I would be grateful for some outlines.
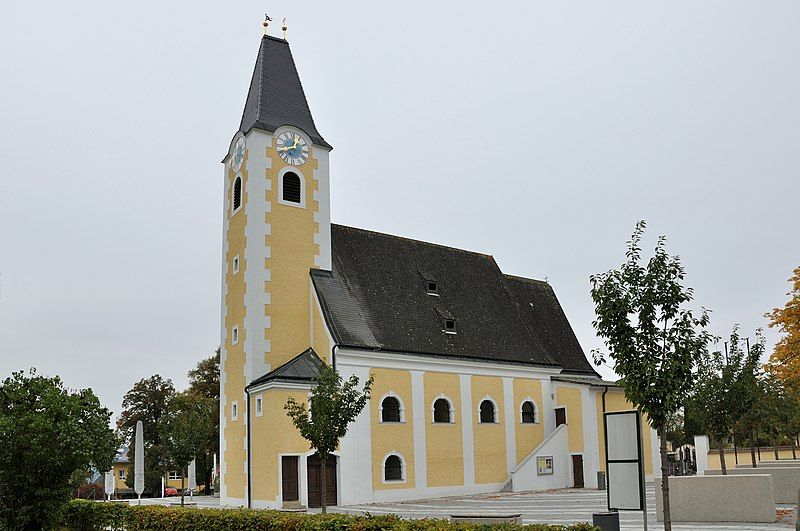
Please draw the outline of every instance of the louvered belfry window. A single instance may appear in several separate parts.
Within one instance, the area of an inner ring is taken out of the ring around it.
[[[480,405],[480,423],[495,423],[496,421],[494,404],[489,400],[484,400]]]
[[[438,398],[434,403],[434,423],[451,423],[451,416],[450,405],[448,401],[443,398]]]
[[[233,210],[237,209],[241,206],[242,186],[242,181],[241,177],[237,177],[234,183],[233,196]]]
[[[536,422],[535,413],[535,408],[534,404],[530,401],[526,401],[522,404],[521,413],[521,417],[522,423],[528,423],[532,424]]]
[[[282,190],[283,196],[283,200],[287,202],[297,203],[301,203],[301,183],[300,178],[296,173],[288,172],[283,177],[283,186]]]

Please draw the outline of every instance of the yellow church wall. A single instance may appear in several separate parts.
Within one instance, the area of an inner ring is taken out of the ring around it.
[[[113,472],[115,479],[115,490],[119,491],[120,490],[129,489],[126,483],[126,479],[128,474],[132,473],[134,467],[128,463],[114,463],[112,467]],[[125,477],[120,477],[120,471],[125,471]]]
[[[542,415],[542,393],[540,380],[531,379],[515,378],[513,382],[514,409],[513,413],[515,417],[516,459],[517,464],[530,454],[544,439],[544,429],[541,421]],[[527,398],[532,398],[536,405],[538,424],[521,424],[521,403]]]
[[[566,412],[569,448],[569,452],[583,452],[584,448],[583,433],[583,425],[581,393],[580,389],[563,386],[556,386],[556,407],[566,407]]]
[[[265,310],[270,319],[270,326],[263,331],[270,345],[270,352],[266,354],[267,362],[272,370],[288,361],[309,347],[310,312],[308,307],[310,298],[309,269],[315,267],[314,259],[319,253],[319,245],[314,242],[314,234],[319,232],[319,224],[314,221],[314,214],[319,211],[319,203],[313,197],[319,182],[312,178],[313,172],[317,167],[316,148],[311,147],[311,153],[305,164],[291,168],[304,182],[305,208],[280,203],[280,172],[287,167],[272,145],[272,138],[266,156],[272,160],[272,167],[266,170],[265,177],[271,181],[271,187],[266,192],[266,199],[271,205],[271,212],[266,214],[265,219],[271,228],[265,239],[265,244],[271,248],[265,266],[270,272],[270,279],[266,283],[265,289],[270,293],[270,303]],[[317,352],[325,360],[325,352]]]
[[[423,375],[426,413],[426,458],[427,486],[431,487],[446,486],[458,486],[464,484],[462,428],[461,424],[464,420],[460,394],[460,385],[458,375],[454,374],[434,372],[427,372]],[[433,423],[432,405],[434,400],[440,395],[444,395],[452,402],[454,409],[454,423]]]
[[[602,391],[596,393],[596,404],[598,435],[599,469],[605,471],[605,450],[604,427],[602,397]],[[622,390],[614,388],[610,388],[605,397],[606,403],[606,412],[623,411],[635,409],[633,405],[627,401]],[[641,429],[643,444],[645,470],[645,474],[649,475],[653,474],[652,444],[650,428],[645,416],[643,415],[641,421]]]
[[[411,376],[410,371],[386,369],[372,369],[370,373],[374,380],[369,408],[371,408],[371,434],[373,489],[378,490],[404,488],[411,488],[415,487],[414,462],[412,392]],[[381,423],[381,400],[387,393],[399,397],[404,408],[403,416],[404,422],[398,423]],[[390,453],[398,453],[402,457],[405,471],[405,482],[383,483],[383,459]]]
[[[226,376],[225,388],[226,402],[225,412],[226,426],[224,433],[226,445],[226,469],[225,476],[222,480],[226,486],[228,497],[243,498],[245,494],[244,462],[245,458],[243,443],[245,436],[245,428],[243,418],[245,404],[243,399],[245,383],[243,368],[245,364],[244,347],[247,332],[244,328],[245,312],[244,296],[246,288],[245,275],[248,266],[245,256],[246,241],[245,228],[248,222],[246,213],[248,172],[246,167],[250,152],[246,150],[240,173],[242,178],[242,193],[240,209],[233,213],[231,196],[236,175],[231,168],[228,173],[228,196],[226,200],[226,211],[229,218],[226,239],[227,250],[225,258],[227,264],[225,282],[227,288],[225,296],[225,324],[226,328],[225,341],[226,358],[224,365]],[[231,417],[231,405],[234,400],[239,403],[239,420],[233,421]],[[232,330],[235,325],[239,327],[237,345],[232,344]],[[239,271],[234,275],[232,265],[235,255],[239,255]]]
[[[251,449],[252,499],[259,501],[274,501],[279,494],[279,478],[280,454],[303,454],[309,451],[309,444],[294,427],[284,408],[289,397],[293,397],[298,403],[307,403],[308,390],[271,389],[266,391],[253,393],[250,398],[252,430],[251,437]],[[263,416],[255,415],[255,400],[260,394],[262,398]]]
[[[474,433],[473,437],[475,480],[476,484],[505,482],[508,478],[506,455],[505,424],[505,414],[503,400],[503,383],[500,377],[473,376],[471,380],[471,388],[473,404],[469,411],[464,410],[464,415],[472,415]],[[480,423],[478,410],[481,402],[489,397],[496,405],[498,423]]]

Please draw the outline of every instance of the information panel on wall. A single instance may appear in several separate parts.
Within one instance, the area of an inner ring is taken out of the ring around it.
[[[608,412],[604,413],[604,432],[606,455],[606,464],[608,509],[613,511],[618,510],[644,510],[645,504],[644,465],[643,459],[641,425],[639,411],[632,411]]]

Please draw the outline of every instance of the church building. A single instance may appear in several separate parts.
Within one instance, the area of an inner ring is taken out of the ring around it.
[[[222,287],[220,423],[221,505],[268,508],[320,506],[320,470],[327,468],[327,504],[342,505],[512,490],[516,491],[574,487],[596,488],[604,463],[603,412],[631,409],[617,385],[602,380],[587,360],[549,282],[504,274],[491,255],[331,223],[329,163],[332,148],[315,125],[287,40],[265,35],[261,40],[240,124],[224,159],[224,210]],[[321,364],[333,365],[344,377],[374,378],[372,397],[327,464],[315,457],[283,409],[288,397],[305,402]],[[658,450],[653,432],[645,428],[645,473],[651,477]]]

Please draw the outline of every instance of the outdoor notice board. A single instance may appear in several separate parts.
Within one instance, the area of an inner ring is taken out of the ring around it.
[[[604,436],[605,440],[608,506],[609,510],[632,510],[643,511],[645,506],[644,471],[640,417],[639,411],[604,412]]]

